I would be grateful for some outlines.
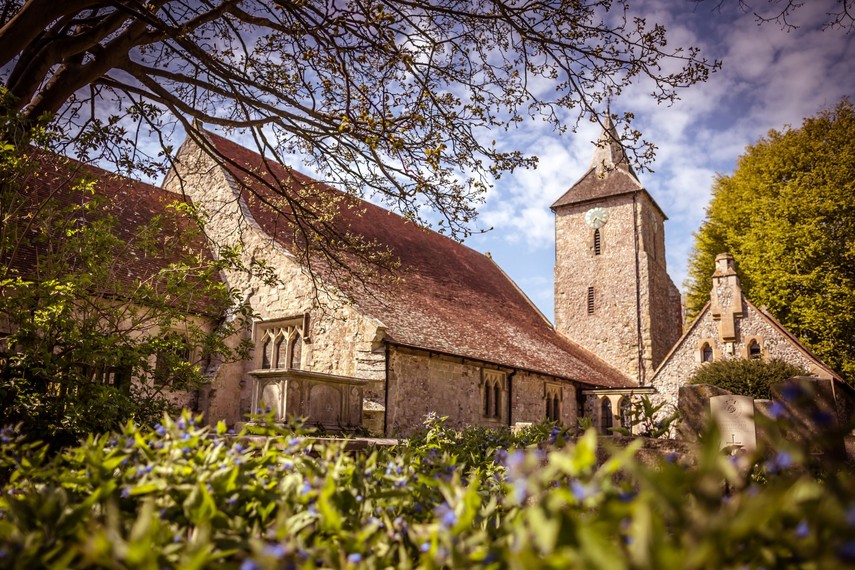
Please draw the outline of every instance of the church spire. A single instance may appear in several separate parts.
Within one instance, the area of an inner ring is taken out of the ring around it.
[[[595,148],[591,163],[589,168],[596,170],[596,173],[601,176],[619,166],[625,167],[633,177],[637,179],[637,177],[631,166],[616,130],[612,122],[610,110],[607,110],[603,122],[603,129],[597,142]]]

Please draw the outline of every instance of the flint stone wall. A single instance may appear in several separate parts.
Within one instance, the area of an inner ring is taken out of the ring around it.
[[[747,342],[753,339],[760,339],[763,359],[779,359],[794,365],[802,367],[811,374],[823,375],[824,371],[818,368],[815,361],[806,353],[780,332],[750,304],[743,301],[743,317],[736,320],[736,341],[733,345],[732,353],[728,352],[719,337],[718,321],[713,318],[710,311],[706,310],[691,327],[690,331],[675,348],[671,356],[657,372],[651,383],[659,392],[652,398],[657,402],[665,401],[677,405],[680,389],[702,364],[700,355],[700,347],[703,342],[708,342],[712,348],[715,360],[723,360],[747,358]]]

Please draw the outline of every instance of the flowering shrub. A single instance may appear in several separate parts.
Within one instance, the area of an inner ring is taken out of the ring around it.
[[[341,442],[320,440],[268,425],[268,438],[228,437],[222,425],[213,433],[186,414],[149,430],[129,425],[120,433],[91,438],[55,457],[6,428],[0,436],[0,568],[69,567],[151,568],[237,568],[243,570],[278,568],[609,568],[844,567],[855,563],[855,481],[849,471],[826,472],[821,482],[801,467],[803,455],[795,448],[768,458],[723,456],[713,445],[700,450],[690,463],[669,458],[647,467],[634,458],[641,441],[613,450],[606,462],[597,462],[598,437],[590,431],[576,439],[548,424],[518,433],[472,429],[460,432],[444,427],[442,419],[430,418],[423,432],[397,447],[350,453]]]

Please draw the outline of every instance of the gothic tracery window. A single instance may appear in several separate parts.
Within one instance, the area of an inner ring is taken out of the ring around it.
[[[560,399],[560,392],[561,388],[556,386],[551,386],[546,389],[545,401],[546,405],[546,419],[549,421],[558,422],[561,420]]]
[[[299,322],[295,319],[284,322],[260,324],[258,332],[259,356],[260,369],[298,369],[302,368],[301,358],[302,354],[303,336]]]
[[[504,373],[496,370],[483,370],[483,409],[485,418],[496,420],[501,419],[502,415],[502,393],[503,389]]]

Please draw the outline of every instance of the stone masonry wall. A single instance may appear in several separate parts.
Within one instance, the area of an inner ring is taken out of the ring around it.
[[[563,207],[556,211],[555,316],[556,329],[595,354],[631,378],[636,378],[638,374],[635,247],[632,199],[631,195],[622,195],[591,203]],[[594,205],[606,208],[609,213],[608,222],[600,229],[601,241],[601,255],[595,255],[593,245],[593,230],[584,221],[585,212]],[[589,286],[594,288],[594,314],[587,313],[587,293]]]
[[[405,436],[421,426],[426,415],[431,412],[448,417],[446,425],[453,427],[463,427],[468,425],[507,426],[511,423],[538,423],[546,419],[546,399],[547,389],[559,394],[561,420],[564,425],[576,425],[576,410],[575,387],[567,381],[523,371],[499,370],[494,367],[456,357],[433,354],[420,350],[391,346],[389,360],[389,395],[387,411],[389,436]],[[503,376],[501,396],[501,415],[497,418],[485,417],[484,394],[484,369],[489,373],[501,372]],[[507,401],[509,384],[512,402],[509,420]]]
[[[178,160],[181,179],[173,174],[167,177],[164,187],[178,193],[185,192],[207,219],[206,232],[215,249],[219,246],[240,247],[241,262],[247,265],[253,260],[262,260],[277,271],[277,283],[270,285],[244,271],[232,271],[225,275],[228,286],[237,290],[262,321],[298,317],[310,313],[310,330],[302,352],[302,368],[312,371],[363,378],[372,382],[365,390],[367,399],[381,402],[385,369],[384,353],[377,340],[383,333],[380,323],[362,315],[332,290],[324,290],[314,295],[311,282],[292,255],[269,236],[255,223],[244,204],[239,200],[236,181],[189,141],[179,152]],[[229,423],[240,421],[249,408],[252,380],[249,372],[260,367],[257,355],[255,360],[223,365],[213,372],[212,393],[209,398],[209,420],[213,422],[222,419]],[[325,300],[322,307],[317,302],[318,298]],[[245,331],[250,338],[254,331]]]
[[[546,420],[546,395],[548,388],[552,394],[556,389],[559,395],[560,403],[560,423],[565,426],[576,426],[577,422],[576,386],[566,381],[547,376],[523,371],[519,371],[513,378],[513,400],[512,423],[538,423]]]
[[[642,314],[642,325],[645,347],[644,354],[645,364],[644,377],[639,379],[645,384],[649,383],[655,370],[661,363],[682,334],[682,317],[680,293],[667,273],[664,234],[664,220],[647,194],[642,193],[639,198],[640,206],[638,214],[640,228],[642,251],[641,264],[642,290],[642,307],[648,307]]]
[[[665,259],[664,218],[646,193],[641,192],[635,195],[626,194],[592,202],[559,208],[556,214],[555,320],[557,329],[634,379],[648,382],[654,370],[681,335],[679,292],[667,273]],[[601,255],[594,255],[593,231],[584,221],[585,212],[593,206],[603,206],[609,213],[608,222],[600,229]],[[595,298],[593,315],[587,312],[587,287],[594,287]],[[639,370],[638,318],[641,322],[643,370]],[[639,253],[638,275],[636,273],[636,247]],[[641,312],[637,310],[640,298]]]
[[[710,311],[706,310],[692,326],[689,332],[667,362],[658,370],[652,382],[659,393],[653,398],[657,401],[666,401],[676,406],[678,402],[678,392],[680,387],[686,384],[689,377],[702,365],[699,347],[705,342],[709,342],[713,350],[714,360],[742,358],[746,358],[747,344],[751,339],[755,339],[760,343],[763,359],[771,359],[776,358],[804,368],[813,375],[824,375],[811,357],[781,333],[750,304],[743,302],[743,318],[736,318],[737,337],[731,352],[719,338],[718,320],[713,319]]]

